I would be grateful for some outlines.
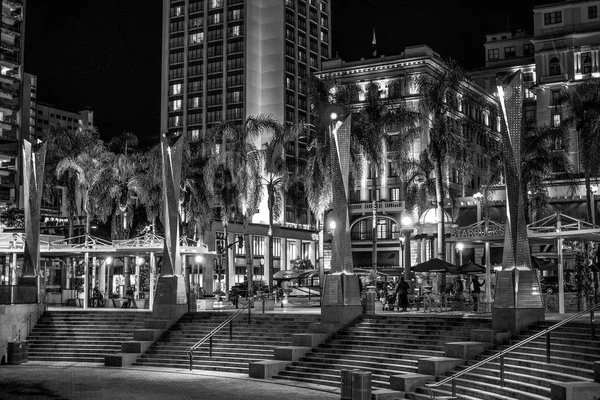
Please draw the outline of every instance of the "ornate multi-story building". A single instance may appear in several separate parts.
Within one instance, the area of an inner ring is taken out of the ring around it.
[[[356,180],[350,194],[351,234],[354,266],[370,268],[373,263],[373,250],[377,253],[376,263],[378,267],[396,267],[404,265],[402,251],[410,251],[412,263],[425,261],[435,256],[435,213],[430,210],[406,210],[403,178],[395,174],[389,162],[384,163],[382,174],[375,176],[365,161],[360,180]],[[390,90],[389,84],[400,78],[425,74],[435,75],[445,67],[441,57],[429,47],[423,45],[406,48],[400,56],[390,56],[350,62],[335,59],[325,62],[322,69],[317,75],[321,78],[329,78],[340,84],[357,84],[364,89],[372,82],[378,85],[381,98],[387,98]],[[457,113],[478,123],[482,128],[480,133],[496,137],[499,130],[498,110],[496,100],[476,85],[462,85],[460,93],[462,99]],[[459,196],[471,195],[479,190],[485,166],[481,135],[472,135],[473,147],[475,153],[472,179],[463,180],[460,172],[450,163],[444,167],[446,185]],[[399,99],[412,109],[417,109],[420,96],[415,86],[410,84],[403,86]],[[402,218],[409,216],[416,231],[409,249],[404,249],[400,240],[402,229]],[[429,131],[426,127],[422,127],[419,138],[412,144],[411,152],[414,159],[427,147]],[[388,132],[393,142],[402,128],[398,127]],[[359,95],[355,107],[360,108],[366,98]],[[376,250],[373,249],[373,231],[376,232]],[[381,156],[387,159],[387,148]],[[460,115],[448,114],[449,119]],[[376,229],[372,229],[375,221]]]
[[[193,141],[217,123],[224,120],[240,125],[250,115],[268,114],[283,122],[310,121],[309,103],[304,78],[318,71],[323,60],[329,58],[331,51],[330,0],[267,0],[263,1],[227,0],[163,0],[163,33],[161,111],[161,132],[182,133]],[[307,207],[297,212],[292,204],[287,204],[284,219],[273,234],[275,258],[274,263],[275,270],[291,268],[291,259],[308,258],[316,264],[315,243],[311,236],[312,221]],[[266,262],[265,249],[269,249],[267,227],[267,207],[262,207],[250,226],[256,276],[265,277]],[[229,267],[230,276],[237,276],[231,283],[243,280],[245,265],[243,250],[236,247],[230,249],[229,260],[236,260]],[[302,161],[307,157],[306,138],[299,138],[294,146],[287,147],[287,156]],[[242,228],[233,223],[228,241],[233,244]],[[255,145],[260,148],[270,138],[262,136]],[[222,232],[217,232],[217,238],[222,239]]]

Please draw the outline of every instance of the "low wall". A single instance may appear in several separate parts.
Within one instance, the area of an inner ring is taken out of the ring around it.
[[[7,346],[7,343],[12,340],[26,321],[28,316],[35,310],[38,305],[37,303],[35,304],[1,305],[0,306],[0,357],[2,357],[3,351]],[[21,335],[21,342],[27,339],[27,329],[24,329]],[[32,328],[38,320],[32,320]]]

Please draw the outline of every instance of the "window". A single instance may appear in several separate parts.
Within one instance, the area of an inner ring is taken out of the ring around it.
[[[188,92],[198,92],[203,90],[203,86],[202,81],[201,79],[197,79],[195,80],[190,80],[188,83]]]
[[[220,92],[216,92],[216,93],[209,94],[207,97],[207,106],[211,106],[218,105],[222,104],[222,95]]]
[[[213,13],[215,14],[210,14],[208,18],[208,23],[209,25],[218,24],[222,22],[221,13]]]
[[[204,6],[204,2],[201,0],[199,1],[190,1],[189,7],[189,11],[190,13],[194,12],[203,11]]]
[[[286,88],[290,89],[294,89],[295,87],[295,82],[293,77],[286,76]]]
[[[219,28],[215,29],[210,29],[208,32],[208,39],[209,41],[222,39],[223,35],[223,30]]]
[[[193,17],[189,19],[188,26],[190,28],[199,28],[203,26],[203,17]]]
[[[264,256],[265,254],[265,238],[264,236],[260,236],[254,235],[253,238],[253,255],[256,256]]]
[[[190,48],[188,51],[188,58],[190,61],[193,60],[199,60],[203,58],[203,50],[201,47],[198,47],[194,48]]]
[[[533,80],[533,72],[526,72],[524,73],[523,74],[523,81],[526,82],[532,82]]]
[[[321,41],[327,42],[328,40],[328,33],[324,31],[319,32],[321,33],[320,38],[321,36]]]
[[[544,13],[544,25],[550,25],[562,23],[562,15],[561,11],[556,11],[554,12]]]
[[[556,113],[558,114],[552,114],[552,120],[553,126],[557,126],[560,125],[561,121],[561,114]]]
[[[238,90],[236,90],[227,93],[227,101],[228,103],[232,103],[241,102],[242,100],[242,92]]]
[[[201,124],[202,122],[202,113],[200,112],[191,112],[193,113],[188,113],[187,120],[188,124],[190,125],[194,125]]]
[[[173,95],[180,95],[182,92],[182,84],[180,83],[176,84],[174,84],[170,85],[170,94]]]
[[[516,55],[516,47],[514,46],[504,47],[504,53],[505,58],[509,58],[517,56]]]
[[[238,119],[242,119],[243,117],[243,111],[242,107],[236,107],[232,108],[228,108],[226,111],[226,119],[229,120]]]
[[[227,49],[228,53],[230,53],[243,52],[244,48],[244,42],[242,41],[233,41],[235,42],[231,42],[227,43]]]
[[[533,109],[526,109],[525,112],[524,116],[525,122],[526,124],[530,124],[535,122],[535,110]]]
[[[223,53],[223,45],[221,44],[211,44],[208,48],[208,57],[221,56]]]
[[[524,44],[523,47],[523,54],[525,55],[529,55],[533,54],[533,45],[531,44]]]
[[[527,99],[535,99],[535,95],[530,89],[524,88],[524,98]]]
[[[499,49],[489,49],[488,52],[488,60],[495,60],[499,59]]]
[[[207,81],[207,89],[211,90],[212,89],[218,89],[222,88],[223,84],[223,78],[221,77],[212,77],[214,78],[209,78]]]
[[[234,86],[238,86],[243,84],[243,74],[239,73],[235,73],[237,74],[231,74],[227,76],[227,86],[229,87]]]
[[[295,36],[294,31],[292,28],[286,27],[286,39],[293,40],[291,41],[295,40]]]
[[[182,100],[180,99],[176,100],[174,100],[169,102],[169,111],[180,111],[182,108]]]
[[[584,74],[588,74],[592,72],[592,63],[591,54],[590,52],[586,52],[581,54],[582,66],[582,73]]]
[[[190,45],[197,44],[202,44],[204,41],[204,32],[196,32],[198,33],[193,33],[189,35],[189,43]]]
[[[243,57],[235,57],[227,60],[227,66],[228,70],[236,69],[240,69],[243,68]]]
[[[214,122],[221,121],[222,119],[222,111],[220,110],[213,110],[207,112],[207,121],[210,122]]]
[[[201,104],[201,97],[197,96],[196,96],[188,99],[188,109],[191,109],[200,108]]]
[[[171,33],[179,31],[182,31],[184,28],[184,21],[182,20],[178,21],[175,21],[170,23],[170,31]]]
[[[311,67],[318,68],[317,57],[311,55],[309,59],[309,64]]]
[[[240,9],[236,9],[228,12],[228,16],[229,20],[236,21],[241,19],[242,17],[242,10]]]
[[[182,16],[183,14],[183,6],[174,6],[176,7],[171,7],[170,14],[171,17],[175,17]]]
[[[209,8],[211,9],[223,7],[223,0],[209,0]]]
[[[182,125],[182,116],[170,116],[168,119],[168,126],[169,128],[178,127]]]
[[[181,67],[170,67],[169,72],[169,79],[175,79],[182,78],[183,76],[183,68]]]
[[[588,19],[595,19],[598,17],[598,13],[597,6],[591,6],[589,7],[588,8]]]
[[[560,75],[561,73],[560,61],[557,57],[553,57],[549,62],[549,75],[553,76],[554,75]]]
[[[214,73],[221,72],[223,69],[223,62],[220,60],[216,61],[212,61],[208,63],[208,73]]]
[[[229,30],[229,37],[236,37],[240,36],[240,25],[236,25],[228,28]]]
[[[178,47],[182,47],[184,43],[184,36],[182,35],[176,35],[178,36],[173,36],[169,38],[169,47],[172,48]]]
[[[192,141],[198,141],[199,139],[200,134],[200,130],[198,129],[192,129],[190,132],[190,137]]]
[[[394,188],[390,189],[390,200],[393,201],[400,201],[400,188]]]
[[[203,65],[201,64],[192,64],[188,66],[188,76],[193,76],[202,75],[203,73]]]

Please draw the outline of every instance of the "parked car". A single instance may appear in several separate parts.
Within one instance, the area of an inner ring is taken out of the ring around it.
[[[554,293],[558,293],[558,276],[545,276],[540,279],[541,289],[542,293],[552,294]],[[565,292],[571,292],[576,291],[576,287],[570,283],[564,282],[563,285]]]

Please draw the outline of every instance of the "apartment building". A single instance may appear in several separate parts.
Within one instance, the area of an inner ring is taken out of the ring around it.
[[[0,41],[0,209],[19,204],[19,188],[20,176],[18,167],[20,158],[20,148],[19,144],[21,139],[22,113],[20,100],[22,96],[24,31],[25,23],[25,0],[2,0],[2,19]]]
[[[161,132],[186,134],[190,140],[196,140],[208,129],[223,120],[239,125],[250,115],[268,114],[283,122],[310,121],[309,105],[304,78],[319,70],[323,61],[331,56],[330,0],[163,0],[162,86],[161,97]],[[292,268],[291,259],[308,258],[315,264],[315,240],[311,237],[312,222],[308,208],[300,210],[300,220],[295,217],[298,213],[290,203],[274,235],[275,253],[275,270]],[[268,249],[267,234],[268,211],[266,204],[254,218],[252,223],[254,256],[257,276],[264,276],[264,248]],[[307,157],[305,138],[299,138],[294,146],[287,147],[287,157],[303,160]],[[237,264],[235,281],[243,279],[244,261],[242,253],[229,256]],[[233,243],[242,229],[233,225],[229,243]],[[258,148],[270,138],[262,136],[256,144]],[[222,240],[222,232],[217,232],[216,240]],[[244,251],[236,247],[235,252]]]

